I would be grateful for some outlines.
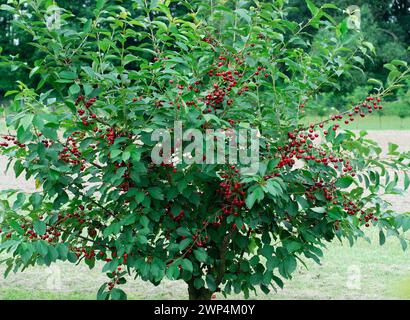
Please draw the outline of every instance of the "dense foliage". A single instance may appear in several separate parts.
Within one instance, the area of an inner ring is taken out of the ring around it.
[[[343,108],[349,101],[348,96],[360,86],[364,93],[367,77],[386,80],[387,74],[383,65],[393,59],[403,60],[410,64],[410,55],[407,49],[410,42],[410,12],[408,0],[361,0],[357,1],[339,0],[337,4],[339,8],[346,9],[353,5],[360,7],[361,23],[360,28],[366,39],[374,45],[377,55],[365,60],[365,75],[358,71],[353,73],[353,77],[342,77],[339,81],[340,89],[329,94],[326,101],[319,100],[321,110],[326,108],[326,102],[330,100],[332,107]],[[38,59],[38,51],[33,47],[29,45],[30,35],[13,26],[13,14],[8,11],[0,11],[0,28],[5,31],[0,34],[0,46],[5,54],[12,54],[18,56],[25,61],[34,61]],[[0,72],[7,72],[8,76],[0,79],[0,95],[13,88],[16,80],[24,80],[34,86],[38,81],[37,77],[28,78],[30,69],[13,65],[11,74],[9,65],[0,62]],[[92,8],[96,5],[96,0],[47,0],[44,5],[56,4],[60,7],[67,9],[78,17],[92,18]],[[304,0],[289,0],[285,3],[288,8],[290,19],[299,23],[306,22],[309,16],[309,11]],[[111,4],[119,4],[130,9],[132,0],[106,0]],[[171,3],[169,8],[178,15],[186,12],[185,8]],[[341,10],[332,14],[338,22],[345,18],[345,13]],[[320,6],[326,2],[323,0],[311,0],[316,6]],[[77,21],[72,21],[74,29],[81,28],[81,23]],[[313,34],[317,31],[309,27],[309,32]],[[4,4],[13,1],[3,0]],[[387,114],[392,114],[390,110],[386,110]],[[401,97],[399,92],[394,96]],[[265,0],[259,2],[270,2]]]
[[[356,103],[352,109],[306,128],[300,124],[301,112],[309,101],[324,90],[338,85],[339,78],[363,67],[363,59],[373,56],[373,47],[357,29],[348,26],[348,16],[339,23],[330,15],[339,10],[334,4],[318,6],[306,0],[310,18],[301,24],[289,19],[289,7],[281,0],[271,2],[247,1],[177,1],[137,0],[122,6],[98,0],[88,19],[64,9],[58,29],[46,25],[47,0],[15,0],[0,8],[16,16],[15,25],[26,33],[37,50],[37,61],[2,58],[8,65],[24,65],[39,82],[33,87],[20,81],[17,88],[6,93],[15,100],[5,108],[7,131],[2,136],[1,153],[9,158],[15,174],[35,179],[38,191],[30,195],[14,189],[3,192],[0,209],[1,251],[5,251],[6,272],[23,270],[32,265],[49,265],[57,261],[84,262],[92,269],[99,261],[110,279],[97,292],[100,299],[121,299],[127,296],[119,287],[132,275],[158,285],[165,277],[174,280],[181,279],[188,283],[190,299],[209,299],[213,292],[249,294],[258,288],[266,293],[283,285],[283,279],[290,279],[299,261],[310,258],[319,263],[325,242],[346,238],[352,243],[369,227],[380,229],[380,244],[388,234],[397,236],[405,249],[407,244],[401,233],[410,229],[410,216],[393,212],[383,195],[398,194],[409,186],[409,154],[397,152],[398,146],[390,145],[389,155],[382,157],[380,148],[362,133],[341,130],[342,124],[358,120],[382,109],[382,99],[408,78],[409,70],[405,61],[395,60],[388,65],[389,73],[386,85],[376,79],[372,96]],[[152,164],[151,153],[154,144],[150,134],[156,129],[173,129],[177,119],[186,128],[206,129],[257,128],[260,133],[260,169],[256,174],[241,175],[241,164]]]

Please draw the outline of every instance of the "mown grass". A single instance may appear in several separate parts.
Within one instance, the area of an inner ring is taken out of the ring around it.
[[[300,265],[291,281],[286,281],[284,289],[267,295],[261,293],[250,297],[256,299],[410,299],[410,257],[409,252],[403,252],[398,241],[393,238],[388,238],[384,246],[378,245],[378,233],[376,229],[369,233],[372,243],[361,240],[352,248],[346,243],[334,242],[328,245],[321,266],[309,260],[307,270]],[[30,269],[25,273],[19,273],[8,278],[0,280],[0,299],[11,299],[78,300],[95,299],[96,292],[101,284],[107,279],[100,272],[101,265],[92,271],[84,266],[77,267],[64,263],[60,263],[57,268],[61,281],[61,287],[49,287],[50,274],[45,267],[37,267]],[[183,282],[172,282],[167,280],[157,287],[143,281],[130,279],[129,283],[123,286],[130,299],[187,299],[186,287]],[[234,295],[229,298],[242,299],[243,295]],[[223,299],[222,295],[218,294],[217,299]]]

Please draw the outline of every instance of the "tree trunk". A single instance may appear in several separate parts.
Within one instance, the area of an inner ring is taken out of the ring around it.
[[[187,282],[188,286],[189,301],[190,300],[211,300],[211,299],[213,292],[205,288],[201,288],[199,289],[195,288],[193,279],[192,281]]]

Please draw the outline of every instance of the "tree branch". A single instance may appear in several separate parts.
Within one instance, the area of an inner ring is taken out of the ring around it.
[[[228,248],[228,245],[230,241],[232,236],[236,230],[237,229],[232,229],[224,238],[221,244],[220,251],[220,264],[218,270],[217,277],[215,281],[216,285],[216,287],[219,287],[220,283],[222,282],[226,267],[226,252]]]

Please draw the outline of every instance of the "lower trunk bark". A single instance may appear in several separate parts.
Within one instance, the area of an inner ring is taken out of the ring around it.
[[[201,288],[199,289],[195,288],[194,283],[193,281],[189,281],[188,284],[188,288],[189,300],[211,300],[213,292],[205,288]]]

